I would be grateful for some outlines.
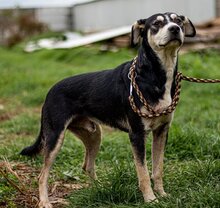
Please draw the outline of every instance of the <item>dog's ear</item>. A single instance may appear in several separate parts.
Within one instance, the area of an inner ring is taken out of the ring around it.
[[[180,16],[183,21],[184,25],[185,36],[188,37],[194,37],[196,35],[196,31],[194,26],[190,20],[185,16]]]
[[[132,25],[131,36],[131,46],[136,46],[139,42],[142,36],[143,36],[143,32],[145,25],[146,20],[145,19],[141,19],[137,21]]]

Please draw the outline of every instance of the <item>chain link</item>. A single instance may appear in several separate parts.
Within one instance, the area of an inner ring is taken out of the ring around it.
[[[146,101],[135,80],[137,73],[136,75],[135,69],[137,61],[137,56],[136,56],[133,61],[130,68],[128,75],[128,77],[130,80],[130,91],[129,100],[131,107],[135,113],[137,113],[140,117],[149,118],[153,118],[158,117],[172,113],[175,110],[180,98],[181,86],[181,81],[183,80],[191,82],[202,83],[220,83],[220,79],[204,79],[189,77],[184,75],[180,72],[178,72],[175,78],[176,86],[174,95],[171,103],[167,108],[160,112],[156,112],[148,102]],[[135,103],[133,93],[132,95],[133,89],[135,89],[137,95],[140,101],[141,102],[148,113],[144,113],[139,109],[138,108]]]

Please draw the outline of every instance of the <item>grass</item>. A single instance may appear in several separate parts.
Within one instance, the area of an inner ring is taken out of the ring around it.
[[[83,147],[80,141],[67,132],[63,148],[57,158],[51,173],[50,184],[60,179],[66,183],[90,183],[90,186],[79,190],[74,190],[66,197],[69,202],[69,207],[107,207],[123,208],[138,207],[150,207],[154,208],[165,207],[169,208],[176,207],[220,207],[220,95],[220,84],[197,84],[184,82],[182,88],[181,99],[176,111],[174,120],[170,131],[168,143],[166,149],[164,182],[166,191],[171,194],[168,198],[160,199],[158,204],[145,204],[138,188],[136,174],[133,162],[131,150],[127,134],[104,127],[102,145],[97,160],[97,174],[100,180],[90,182],[89,178],[82,174],[81,165],[83,158]],[[120,49],[117,53],[109,52],[99,52],[100,45],[92,45],[68,50],[59,50],[51,51],[45,50],[30,54],[23,53],[19,47],[9,50],[0,47],[0,96],[0,159],[6,158],[11,162],[19,162],[39,170],[42,161],[41,157],[30,159],[19,155],[20,150],[25,146],[33,142],[38,132],[39,127],[41,107],[47,92],[52,85],[65,77],[81,73],[115,67],[119,64],[134,57],[137,51],[126,49]],[[191,76],[210,78],[220,78],[220,64],[219,53],[215,51],[207,51],[200,53],[191,53],[181,56],[179,66],[180,70],[185,74]],[[18,206],[15,200],[17,191],[7,183],[4,177],[0,177],[0,207],[24,207],[23,203]],[[147,155],[149,170],[151,166],[150,157],[151,136],[147,141]],[[37,189],[35,182],[32,188]]]

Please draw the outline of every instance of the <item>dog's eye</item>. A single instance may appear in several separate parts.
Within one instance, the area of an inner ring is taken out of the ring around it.
[[[157,20],[153,23],[153,26],[159,26],[163,23],[161,21]]]
[[[176,24],[181,25],[182,24],[182,20],[180,18],[176,18],[174,21]]]

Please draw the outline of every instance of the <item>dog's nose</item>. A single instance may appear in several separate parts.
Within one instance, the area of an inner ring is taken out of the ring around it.
[[[168,28],[168,29],[171,33],[175,35],[179,34],[180,30],[181,29],[177,26],[174,25]]]

